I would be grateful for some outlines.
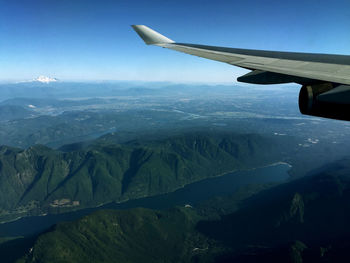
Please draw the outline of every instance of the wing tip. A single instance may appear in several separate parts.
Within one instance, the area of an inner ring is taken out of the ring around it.
[[[130,25],[143,40],[147,45],[167,44],[174,43],[174,41],[170,39],[148,27],[144,25]]]

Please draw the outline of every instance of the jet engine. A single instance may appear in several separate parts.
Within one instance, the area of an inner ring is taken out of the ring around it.
[[[299,96],[299,109],[302,114],[341,120],[350,120],[350,86],[344,85],[338,85],[331,83],[320,83],[322,84],[307,85],[303,85],[300,91]]]

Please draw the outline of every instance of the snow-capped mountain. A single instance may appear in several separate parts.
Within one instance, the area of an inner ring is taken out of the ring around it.
[[[34,81],[44,83],[56,82],[59,80],[55,78],[51,78],[46,76],[39,76],[39,77],[33,80]]]

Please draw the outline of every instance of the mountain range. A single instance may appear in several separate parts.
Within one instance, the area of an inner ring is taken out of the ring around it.
[[[181,136],[176,136],[156,141],[133,141],[123,144],[113,144],[97,141],[86,148],[64,152],[43,146],[37,145],[24,150],[5,146],[0,146],[0,212],[1,220],[5,221],[18,216],[35,215],[46,213],[58,213],[90,207],[94,207],[111,202],[118,202],[171,192],[190,183],[236,170],[262,166],[282,159],[278,151],[283,145],[278,143],[274,140],[258,135],[223,134],[214,136],[193,133]]]
[[[316,174],[272,187],[263,188],[239,199],[237,194],[208,202],[198,207],[180,207],[165,211],[150,210],[141,208],[123,211],[109,210],[99,211],[72,223],[61,223],[36,238],[31,248],[27,249],[25,255],[19,262],[165,262],[291,262],[295,263],[320,262],[347,262],[350,258],[348,251],[350,247],[350,229],[348,225],[350,218],[350,172],[349,159],[334,164],[332,168]],[[230,213],[220,215],[212,212],[214,207],[234,208]]]

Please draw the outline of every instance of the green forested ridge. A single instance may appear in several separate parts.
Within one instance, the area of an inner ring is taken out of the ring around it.
[[[277,154],[281,146],[271,140],[257,135],[239,135],[225,134],[213,136],[208,136],[201,134],[188,134],[183,136],[173,137],[159,141],[138,142],[136,141],[121,145],[113,144],[95,143],[85,149],[68,152],[62,152],[38,145],[25,150],[4,146],[0,147],[0,209],[3,219],[10,214],[36,214],[44,212],[57,212],[94,206],[113,201],[121,201],[169,192],[195,181],[234,170],[264,165],[282,158]]]
[[[315,175],[306,177],[265,190],[245,200],[238,211],[223,216],[218,220],[200,222],[197,226],[199,232],[224,244],[228,247],[242,249],[250,247],[250,251],[244,257],[230,254],[223,258],[223,262],[231,261],[246,262],[256,262],[256,258],[265,262],[348,262],[350,258],[348,251],[350,247],[350,228],[348,223],[350,219],[350,161],[347,159],[330,166]]]
[[[23,261],[28,262],[190,262],[193,257],[200,256],[200,250],[207,252],[208,244],[206,238],[195,232],[195,224],[199,218],[192,209],[174,209],[170,211],[156,211],[139,208],[125,211],[109,210],[100,211],[79,220],[73,223],[62,223],[57,225],[52,231],[39,237],[36,242],[34,248]]]
[[[203,205],[199,208],[178,208],[163,212],[146,209],[136,209],[120,211],[101,211],[85,217],[75,222],[58,224],[55,228],[39,237],[32,248],[20,262],[295,262],[348,262],[350,258],[348,251],[350,247],[350,229],[348,225],[350,218],[350,168],[348,160],[336,165],[334,170],[303,178],[257,192],[251,196],[243,193],[245,200],[241,202],[237,192],[234,196],[216,199]],[[215,209],[221,206],[227,211],[235,211],[214,220],[208,220]]]

